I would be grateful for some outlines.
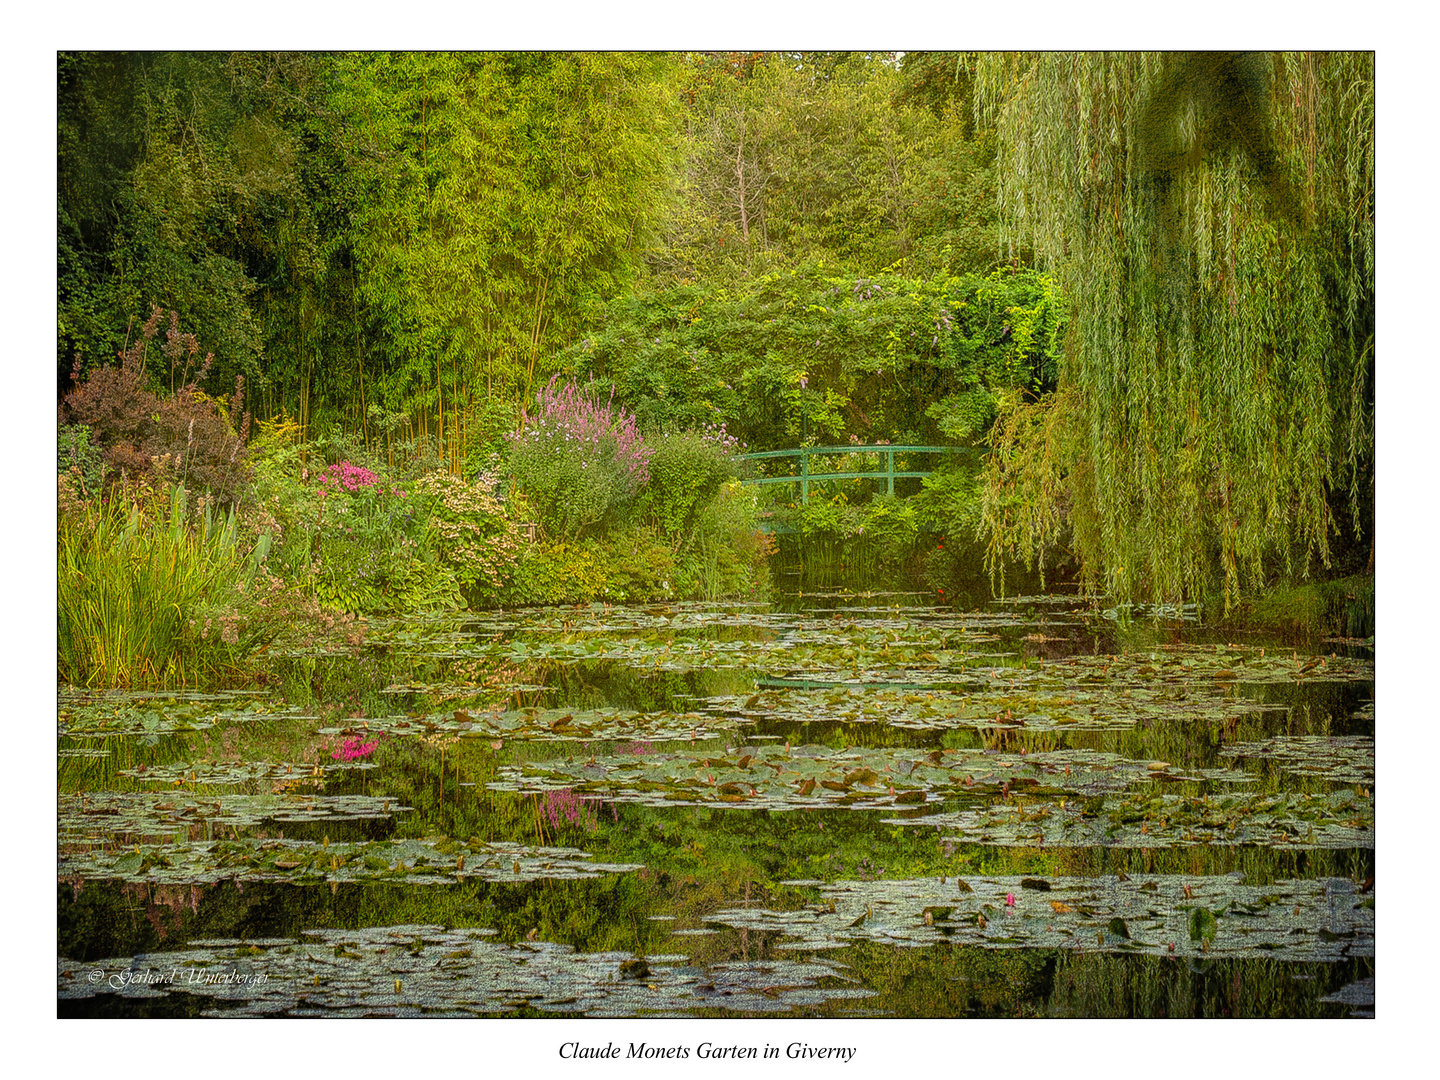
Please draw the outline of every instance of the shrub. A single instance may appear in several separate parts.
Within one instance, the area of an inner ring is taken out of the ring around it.
[[[980,475],[973,468],[953,467],[942,467],[923,479],[921,491],[912,500],[931,527],[956,539],[973,543],[977,541],[982,518],[982,487]]]
[[[671,433],[652,440],[653,454],[649,462],[649,484],[637,501],[637,514],[656,528],[682,552],[691,544],[701,512],[716,498],[724,482],[739,476],[741,444],[728,434],[723,424],[694,431]]]
[[[603,595],[606,582],[604,555],[594,544],[576,543],[554,543],[542,541],[524,551],[517,565],[511,582],[503,595],[507,603],[523,606],[582,602]]]
[[[635,602],[674,595],[673,579],[675,557],[669,545],[660,537],[647,529],[637,529],[609,538],[600,545],[607,577],[597,598],[610,602]]]
[[[522,427],[511,436],[510,472],[530,500],[548,537],[570,543],[588,532],[593,535],[618,521],[632,498],[646,485],[651,451],[639,433],[633,415],[600,400],[592,387],[583,390],[571,382],[557,388],[556,377],[537,395],[537,414],[523,419]]]
[[[435,556],[425,548],[425,513],[413,510],[403,487],[381,472],[342,460],[312,473],[305,465],[306,446],[271,443],[256,463],[252,502],[242,512],[242,519],[252,533],[266,532],[275,537],[270,565],[304,595],[316,597],[327,607],[355,614],[392,610],[424,594],[426,607],[435,605],[437,592],[421,584],[425,573],[411,566],[416,561],[434,566]],[[459,604],[458,590],[453,579],[440,593],[448,597],[447,604]]]
[[[251,476],[245,449],[250,420],[244,409],[244,377],[237,377],[235,391],[224,408],[198,388],[208,372],[212,358],[208,355],[192,374],[193,360],[199,348],[193,335],[180,333],[177,313],[170,312],[170,326],[160,352],[169,363],[172,392],[163,397],[150,389],[146,370],[147,354],[165,311],[156,306],[136,342],[119,355],[120,365],[97,367],[81,382],[78,370],[71,375],[78,385],[64,396],[60,409],[60,425],[84,425],[90,432],[88,440],[101,447],[108,483],[124,475],[139,477],[150,473],[160,459],[168,460],[188,489],[208,491],[222,502],[233,503]]]
[[[76,493],[90,497],[97,496],[101,491],[105,467],[104,455],[100,448],[92,442],[90,427],[79,424],[61,425],[58,430],[58,472],[69,477]]]
[[[399,595],[414,559],[423,555],[421,522],[408,504],[406,491],[375,473],[346,461],[331,465],[312,479],[320,500],[311,531],[313,542],[310,572],[316,596],[328,606],[356,614],[390,609]]]
[[[501,595],[507,603],[519,605],[571,604],[589,602],[625,603],[675,595],[673,582],[675,559],[668,545],[648,530],[630,530],[607,539],[585,538],[574,543],[552,543],[543,541],[523,550],[510,584]]]
[[[851,563],[856,569],[893,570],[913,555],[920,539],[923,518],[912,501],[893,495],[880,495],[873,498],[863,506],[862,522],[857,531]]]
[[[701,510],[697,520],[694,543],[677,561],[674,580],[677,591],[686,596],[697,596],[712,600],[728,596],[748,595],[765,589],[768,584],[768,556],[775,551],[774,537],[760,530],[757,501],[754,492],[731,480],[722,485],[716,497]]]
[[[415,482],[412,492],[418,507],[428,514],[428,538],[445,566],[452,570],[458,585],[472,595],[477,603],[495,596],[508,582],[520,557],[521,541],[516,523],[509,519],[495,493],[497,478],[492,474],[483,473],[470,483],[447,472],[436,471],[425,474]]]

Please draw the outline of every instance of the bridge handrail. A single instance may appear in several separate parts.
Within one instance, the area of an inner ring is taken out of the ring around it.
[[[885,479],[888,494],[893,496],[896,478],[922,478],[931,474],[927,471],[895,470],[896,453],[917,453],[940,454],[964,451],[979,452],[976,447],[934,446],[895,444],[851,445],[846,446],[810,447],[758,452],[741,455],[741,459],[746,461],[798,457],[800,471],[782,476],[757,476],[742,478],[741,483],[751,485],[785,483],[799,483],[802,504],[808,504],[811,482],[854,479]],[[811,456],[862,454],[884,454],[884,462],[874,470],[824,473],[809,472]]]
[[[885,444],[874,444],[872,445],[849,445],[799,448],[748,453],[740,456],[742,460],[753,460],[794,456],[803,456],[869,452],[907,452],[940,453],[966,451],[973,452],[978,449],[974,447]]]

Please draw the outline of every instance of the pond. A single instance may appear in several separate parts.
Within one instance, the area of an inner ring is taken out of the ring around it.
[[[831,589],[752,603],[560,608],[369,620],[363,640],[295,642],[270,654],[262,684],[209,693],[60,690],[57,1011],[75,1017],[307,1016],[656,1017],[1337,1017],[1374,1015],[1374,638],[1295,645],[1206,627],[1186,607],[1097,612],[1065,593],[936,606],[934,594]]]

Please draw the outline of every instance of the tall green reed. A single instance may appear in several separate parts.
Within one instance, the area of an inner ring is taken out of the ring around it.
[[[119,687],[167,687],[211,682],[241,666],[244,658],[270,630],[255,610],[255,590],[249,589],[268,548],[268,536],[249,550],[238,539],[234,510],[218,516],[205,504],[192,512],[183,484],[165,490],[125,499],[116,488],[107,503],[90,502],[60,517],[58,545],[58,667],[60,680],[77,685]]]

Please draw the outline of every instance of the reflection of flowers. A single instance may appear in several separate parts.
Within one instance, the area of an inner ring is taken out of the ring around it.
[[[553,827],[559,828],[562,817],[568,824],[578,824],[588,832],[595,832],[599,826],[597,809],[601,804],[600,800],[584,800],[571,788],[546,790],[542,811]],[[618,808],[611,804],[612,814],[618,823]]]
[[[332,753],[332,759],[350,761],[366,757],[373,753],[380,743],[378,738],[368,743],[364,742],[362,736],[357,735],[346,738],[340,747]]]

